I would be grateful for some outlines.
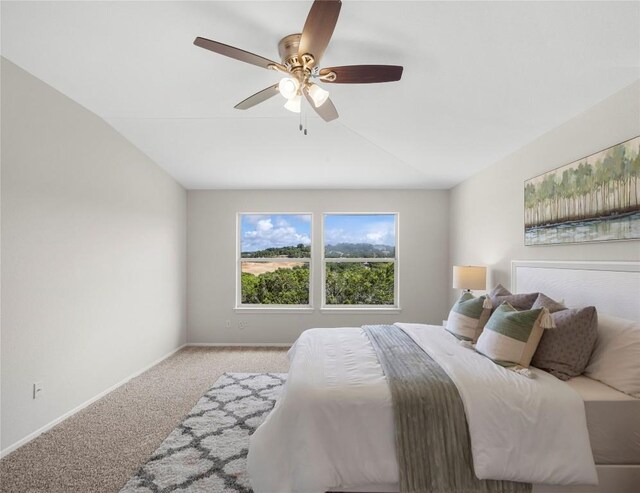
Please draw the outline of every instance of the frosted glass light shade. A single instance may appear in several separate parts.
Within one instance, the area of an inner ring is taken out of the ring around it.
[[[325,103],[329,96],[329,92],[323,89],[315,84],[311,84],[309,88],[309,95],[313,101],[316,109]]]
[[[457,289],[474,290],[486,290],[486,267],[482,266],[453,266],[453,288]]]
[[[301,109],[301,96],[299,95],[291,98],[287,100],[287,101],[284,105],[285,108],[290,111],[296,113],[300,113]]]
[[[283,78],[279,83],[278,87],[280,92],[282,96],[288,99],[292,98],[297,95],[300,84],[297,79],[290,78]]]

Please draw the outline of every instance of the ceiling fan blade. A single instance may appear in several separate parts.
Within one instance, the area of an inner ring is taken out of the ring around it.
[[[238,48],[215,41],[200,37],[196,37],[194,41],[194,45],[234,59],[268,69],[272,67],[279,67],[280,64],[260,56]]]
[[[274,84],[276,85],[271,86],[256,93],[234,106],[234,108],[244,110],[248,109],[269,99],[279,93],[278,84]]]
[[[341,7],[341,0],[315,0],[311,8],[305,23],[300,40],[298,52],[300,58],[306,54],[311,54],[314,58],[316,66],[318,64],[324,53],[333,33],[339,14]]]
[[[330,98],[327,99],[320,107],[316,107],[307,89],[308,88],[304,88],[304,94],[306,98],[310,105],[315,111],[324,121],[329,122],[338,118],[338,113],[335,107]]]
[[[385,65],[351,65],[353,66],[330,67],[321,69],[319,73],[322,81],[328,83],[376,83],[397,81],[401,78],[403,71],[403,66]],[[335,80],[329,75],[333,72],[335,75]]]

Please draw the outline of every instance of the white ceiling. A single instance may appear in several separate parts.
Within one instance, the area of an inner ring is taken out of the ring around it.
[[[448,188],[640,78],[640,2],[369,2],[344,0],[338,24],[322,65],[399,64],[406,68],[400,83],[365,85],[327,85],[341,118],[329,124],[310,117],[308,137],[298,133],[298,117],[282,108],[284,100],[278,96],[246,112],[232,109],[237,102],[280,79],[276,73],[238,62],[192,46],[195,36],[208,37],[277,60],[277,41],[283,36],[301,30],[311,1],[282,2],[2,2],[1,54],[102,117],[188,188],[275,188],[382,187]]]

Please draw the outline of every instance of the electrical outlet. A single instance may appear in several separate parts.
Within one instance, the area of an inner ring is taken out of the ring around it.
[[[238,328],[241,330],[243,330],[248,327],[248,322],[246,321],[239,321],[238,324]]]
[[[226,328],[231,328],[231,322],[230,320],[226,320],[225,323]]]
[[[37,382],[33,384],[33,399],[38,399],[42,394],[43,390],[43,386],[42,382]]]

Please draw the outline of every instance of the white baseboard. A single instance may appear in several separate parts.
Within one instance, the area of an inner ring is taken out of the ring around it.
[[[108,388],[50,422],[4,449],[0,451],[0,459],[4,457],[53,427],[91,404],[134,378],[138,376],[182,349],[188,345],[184,344],[154,361],[143,368],[126,377],[126,378]]]
[[[187,343],[186,346],[191,347],[291,347],[293,343]]]

